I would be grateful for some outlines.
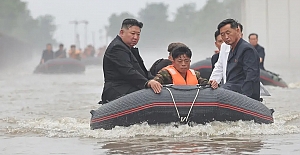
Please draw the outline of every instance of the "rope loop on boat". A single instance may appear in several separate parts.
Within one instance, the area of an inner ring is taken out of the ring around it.
[[[180,117],[180,115],[177,107],[176,104],[174,97],[171,91],[167,86],[166,88],[169,92],[173,102],[175,108],[178,116],[179,119]]]
[[[171,90],[167,87],[166,88],[169,92],[173,102],[175,108],[179,119],[180,119],[180,122],[188,122],[189,117],[192,109],[197,98],[199,94],[200,89],[198,86],[197,92],[192,103],[192,104],[186,117],[181,117],[178,109],[173,95]]]

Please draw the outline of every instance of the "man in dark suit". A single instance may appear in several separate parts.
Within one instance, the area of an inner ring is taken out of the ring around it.
[[[103,104],[122,96],[144,88],[145,84],[148,80],[154,78],[147,70],[139,53],[138,49],[133,47],[138,43],[140,36],[142,26],[143,28],[143,23],[138,21],[135,19],[125,19],[122,23],[121,29],[119,33],[113,41],[109,45],[106,50],[104,54],[103,61],[104,81],[105,81],[103,90],[102,95],[102,102]]]
[[[218,60],[219,56],[219,52],[221,47],[221,45],[223,42],[222,38],[221,38],[219,30],[217,30],[214,35],[215,39],[215,45],[218,49],[216,50],[214,55],[212,56],[211,60],[212,66],[212,70],[214,69],[215,65],[215,64]]]
[[[231,45],[231,49],[228,56],[227,65],[226,75],[227,81],[222,87],[245,95],[256,100],[260,101],[260,77],[259,58],[258,54],[254,47],[250,44],[241,38],[240,32],[237,21],[231,19],[227,19],[223,21],[218,25],[218,30],[219,30],[222,38],[226,44]]]
[[[254,47],[257,51],[260,58],[260,69],[261,69],[265,70],[264,65],[265,56],[265,52],[264,47],[260,46],[258,43],[258,34],[254,33],[250,33],[252,34],[249,34],[248,39],[249,39],[249,43],[254,46]]]

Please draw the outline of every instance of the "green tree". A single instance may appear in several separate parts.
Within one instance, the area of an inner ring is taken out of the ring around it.
[[[217,29],[217,25],[224,19],[227,17],[226,9],[221,1],[220,3],[218,0],[208,0],[206,5],[201,9],[197,12],[196,21],[194,29],[194,33],[197,34],[196,40],[200,43],[205,44],[211,43],[213,41],[214,37],[214,33]]]
[[[171,24],[168,20],[168,5],[167,5],[163,3],[153,3],[149,4],[147,3],[145,8],[141,9],[138,14],[139,14],[139,20],[143,22],[145,24],[144,25],[141,36],[141,41],[138,45],[149,48],[158,47],[165,47],[165,49],[167,45],[164,45],[169,42],[172,31],[170,28]]]
[[[241,0],[226,0],[226,1],[224,0],[223,3],[224,7],[226,8],[227,16],[228,17],[235,19],[239,21],[242,19],[241,15],[242,9],[242,5],[243,1]]]
[[[21,2],[18,0],[1,0],[0,5],[0,31],[2,32],[11,33],[17,23],[18,17],[26,12],[26,4],[25,2]]]
[[[196,20],[196,14],[197,12],[195,3],[191,3],[189,4],[185,4],[181,7],[178,8],[173,22],[171,27],[173,32],[172,35],[172,39],[174,39],[174,41],[189,42],[189,38],[193,38],[194,34],[195,36],[193,28]]]
[[[21,2],[20,0],[1,0],[0,5],[0,33],[4,33],[9,36],[13,37],[26,43],[39,46],[38,44],[42,44],[43,48],[46,43],[57,43],[53,38],[53,34],[56,28],[53,22],[54,18],[49,15],[42,16],[35,19],[32,18],[25,2]]]
[[[109,17],[109,25],[104,27],[106,28],[105,29],[108,37],[114,37],[119,33],[121,26],[123,20],[127,18],[135,18],[134,16],[126,12],[124,13],[119,14],[121,15],[113,14]]]
[[[56,27],[53,22],[54,22],[55,17],[49,15],[45,15],[43,16],[39,16],[36,20],[37,23],[36,28],[35,30],[31,31],[34,37],[31,37],[32,42],[34,42],[38,44],[39,45],[45,46],[45,43],[56,43],[56,42],[53,38],[54,33],[56,29]]]
[[[207,0],[207,3],[199,10],[196,9],[196,4],[192,3],[188,4],[185,4],[178,8],[173,21],[168,20],[168,5],[161,3],[148,3],[145,7],[140,10],[137,17],[140,21],[144,23],[144,28],[143,26],[139,47],[150,48],[166,48],[170,42],[179,41],[183,42],[190,46],[197,47],[213,47],[214,37],[214,33],[217,29],[217,25],[223,20],[227,18],[231,18],[239,20],[241,19],[241,0]],[[113,14],[109,19],[109,24],[106,28],[107,32],[110,37],[114,37],[120,28],[120,24],[125,17],[134,17],[127,13],[123,13],[119,15]]]

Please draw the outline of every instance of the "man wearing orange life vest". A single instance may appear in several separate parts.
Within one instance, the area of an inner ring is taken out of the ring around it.
[[[77,50],[75,45],[71,45],[71,48],[68,53],[69,53],[69,57],[75,59],[80,60],[81,59],[80,56],[81,53],[80,50]]]
[[[162,85],[166,84],[183,85],[190,85],[205,84],[209,84],[208,80],[203,78],[200,76],[200,72],[190,69],[190,65],[192,53],[190,49],[188,47],[182,46],[184,47],[178,47],[176,48],[171,52],[173,57],[172,64],[160,70],[156,76],[151,80],[149,80],[146,84],[147,87],[152,88],[155,93],[160,93],[162,86]],[[158,81],[160,83],[158,83],[154,81]]]

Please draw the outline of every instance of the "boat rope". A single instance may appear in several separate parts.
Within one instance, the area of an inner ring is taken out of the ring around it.
[[[178,116],[179,119],[180,117],[180,115],[178,109],[176,105],[175,100],[172,93],[170,89],[166,87],[167,90],[169,91],[174,105]]]
[[[192,109],[197,98],[199,94],[200,88],[197,89],[197,92],[190,108],[188,113],[186,117],[181,117],[179,113],[179,111],[176,104],[174,97],[171,90],[170,89],[166,87],[166,88],[170,93],[170,95],[171,97],[175,108],[179,119],[180,119],[181,122],[188,121],[188,119],[190,115]]]
[[[191,111],[198,96],[200,89],[199,87],[197,90],[197,92],[194,99],[190,108],[187,116],[187,121],[189,117]]]

